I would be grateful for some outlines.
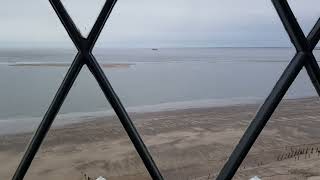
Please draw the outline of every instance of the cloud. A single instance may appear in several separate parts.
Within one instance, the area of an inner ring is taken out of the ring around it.
[[[102,33],[97,45],[100,46],[120,46],[130,47],[159,46],[286,46],[290,45],[289,40],[274,9],[270,0],[243,0],[239,1],[233,0],[161,0],[118,0],[113,12]],[[28,3],[23,3],[19,0],[1,0],[0,13],[0,21],[2,25],[0,31],[0,43],[3,42],[14,44],[63,44],[72,45],[65,31],[51,7],[49,2],[44,0],[29,0]],[[101,6],[105,2],[102,0],[62,0],[68,10],[76,23],[85,35],[89,31]],[[320,15],[319,4],[320,6],[320,0],[289,0],[290,3],[304,31],[308,32]]]

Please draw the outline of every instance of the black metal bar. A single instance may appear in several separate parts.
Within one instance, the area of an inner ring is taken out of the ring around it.
[[[226,164],[225,164],[217,178],[217,180],[227,180],[232,179],[238,168],[241,164],[244,159],[252,146],[264,127],[276,108],[280,102],[290,86],[302,68],[308,56],[302,52],[297,54],[289,64],[271,92],[263,104],[258,111],[255,117],[245,132],[243,136],[229,158]]]
[[[320,33],[319,28],[320,30],[320,24],[318,19],[318,21],[313,28],[309,34],[307,39],[305,36],[294,15],[287,1],[285,0],[272,0],[273,3],[275,8],[276,9],[283,24],[288,33],[289,36],[292,42],[298,51],[305,51],[310,52],[310,57],[308,61],[306,61],[305,67],[312,83],[315,89],[319,96],[320,96],[320,70],[318,65],[314,57],[311,53],[311,51],[316,45],[319,40]]]
[[[50,128],[65,99],[73,84],[81,69],[83,65],[82,57],[78,53],[74,61],[71,65],[66,75],[55,96],[43,119],[33,137],[29,144],[27,149],[14,175],[12,179],[15,180],[22,180],[30,166],[34,157],[38,150],[42,142]]]
[[[314,56],[314,55],[311,54],[311,50],[310,53],[310,58],[306,63],[305,67],[310,78],[319,96],[320,96],[320,69],[318,64]],[[319,41],[320,37],[320,17],[317,22],[308,35],[307,38],[310,48],[310,49],[314,49]]]
[[[115,111],[127,133],[135,147],[137,151],[144,163],[149,173],[154,180],[162,180],[163,178],[160,172],[147,149],[133,123],[117,95],[113,89],[110,83],[98,63],[95,59],[93,55],[90,54],[90,57],[88,57],[87,65],[89,69],[99,84],[103,92],[111,105]]]
[[[309,42],[310,49],[314,49],[318,43],[320,39],[320,17],[317,22],[313,28],[312,29],[307,38]]]
[[[92,29],[89,34],[87,39],[90,51],[91,51],[95,44],[95,43],[99,36],[104,26],[104,25],[113,9],[114,5],[116,4],[117,0],[107,0],[101,11],[101,12],[98,17]]]
[[[116,0],[108,0],[105,4],[94,25],[90,33],[89,34],[86,42],[89,49],[90,53],[86,54],[87,55],[86,59],[86,63],[89,69],[96,79],[109,102],[115,111],[118,117],[135,147],[137,151],[144,163],[149,173],[152,178],[158,180],[162,180],[163,178],[160,172],[147,149],[128,114],[104,73],[102,69],[91,53],[91,51],[98,37],[116,2]]]
[[[289,6],[286,0],[272,0],[276,9],[289,36],[297,51],[297,53],[285,70],[273,89],[263,104],[259,109],[255,117],[247,129],[229,158],[217,177],[218,180],[228,180],[232,178],[251,148],[257,138],[263,129],[280,102],[283,98],[288,89],[296,78],[303,66],[305,66],[317,92],[320,94],[319,75],[319,67],[312,53],[312,50],[316,45],[319,40],[320,33],[319,20],[316,24],[308,36],[308,40],[304,35]]]
[[[319,97],[320,95],[320,71],[319,66],[314,56],[315,55],[309,54],[309,57],[305,64],[305,67],[307,72],[314,87],[318,95]]]
[[[304,51],[309,50],[309,46],[306,39],[304,34],[297,21],[292,11],[291,10],[289,5],[287,1],[285,0],[272,0],[272,1],[277,12],[292,42],[298,51]]]
[[[79,30],[66,10],[60,0],[49,0],[51,4],[59,18],[61,22],[64,26],[68,34],[79,51],[81,49],[80,45],[82,44],[82,36]]]

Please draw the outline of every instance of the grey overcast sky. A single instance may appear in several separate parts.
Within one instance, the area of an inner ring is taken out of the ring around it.
[[[290,42],[272,5],[271,0],[118,0],[118,1],[101,35],[97,45],[101,47],[180,47],[201,46],[220,47],[233,46],[248,47],[258,46],[262,47],[269,46],[290,46]],[[0,13],[0,19],[1,25],[0,32],[0,46],[73,46],[67,35],[65,31],[47,0],[29,0],[25,1],[17,0],[1,0]],[[88,33],[104,1],[105,0],[62,0],[75,22],[84,34]],[[320,0],[288,0],[296,16],[306,35],[320,16]]]

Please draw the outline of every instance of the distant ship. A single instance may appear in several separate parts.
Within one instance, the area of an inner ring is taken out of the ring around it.
[[[153,51],[158,51],[158,49],[156,48],[152,48]]]

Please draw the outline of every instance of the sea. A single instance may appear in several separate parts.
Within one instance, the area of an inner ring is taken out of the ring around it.
[[[289,48],[157,48],[117,48],[98,48],[93,51],[93,54],[101,65],[110,64],[124,64],[124,66],[104,66],[104,71],[123,104],[129,112],[148,112],[219,106],[226,106],[253,103],[262,103],[267,96],[294,55],[296,50]],[[49,106],[67,71],[76,54],[76,50],[72,49],[46,48],[14,48],[10,49],[0,49],[0,134],[6,134],[33,131],[38,125]],[[59,126],[94,118],[114,114],[108,102],[88,68],[84,67],[69,93],[59,112],[55,125]],[[297,98],[315,96],[316,93],[305,70],[303,69],[284,98]],[[319,59],[320,51],[314,51],[315,56]]]

